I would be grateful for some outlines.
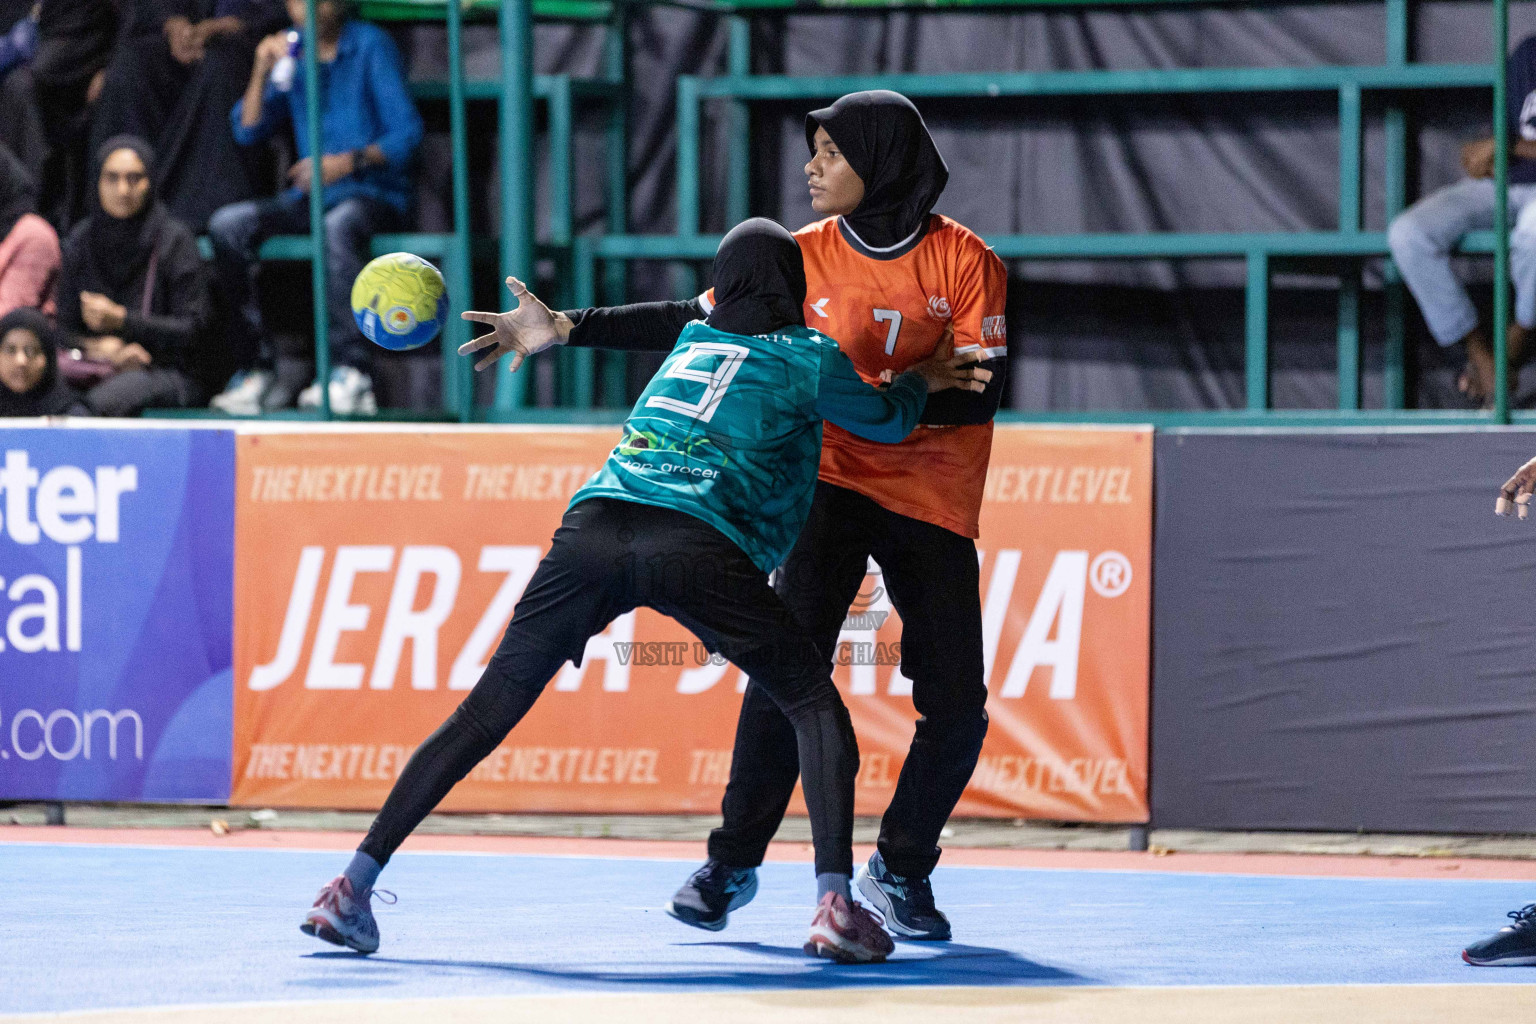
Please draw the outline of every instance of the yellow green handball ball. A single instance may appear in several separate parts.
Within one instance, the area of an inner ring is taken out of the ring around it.
[[[433,340],[445,324],[448,312],[446,286],[442,275],[433,265],[413,254],[399,252],[378,257],[366,265],[356,278],[351,294],[352,311],[360,330],[371,341],[387,349],[401,351],[418,348]]]

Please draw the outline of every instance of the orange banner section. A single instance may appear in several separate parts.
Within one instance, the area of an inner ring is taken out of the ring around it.
[[[242,804],[376,809],[416,745],[440,723],[478,679],[574,491],[595,471],[614,442],[616,429],[250,433],[238,445],[235,631],[236,714],[232,800]],[[997,429],[978,543],[991,727],[978,768],[957,814],[1125,822],[1146,821],[1152,449],[1150,430]],[[581,669],[566,664],[522,725],[447,798],[445,810],[713,813],[727,778],[743,673],[711,658],[685,629],[646,608],[620,618],[589,644]],[[850,707],[861,745],[858,813],[879,814],[892,794],[915,723],[909,681],[900,671],[900,628],[874,564],[841,635],[835,678]]]

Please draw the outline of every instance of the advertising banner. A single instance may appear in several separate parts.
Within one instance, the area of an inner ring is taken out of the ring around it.
[[[1171,828],[1502,834],[1532,832],[1536,823],[1536,689],[1531,682],[1536,643],[1528,595],[1536,563],[1532,523],[1492,515],[1499,486],[1536,451],[1536,432],[1528,428],[1407,428],[1171,431],[1157,438],[1156,721],[1152,799],[1157,824]]]
[[[474,686],[573,494],[607,456],[618,430],[605,428],[253,434],[239,438],[237,483],[236,708],[233,801],[244,804],[377,808],[412,751]],[[1141,822],[1146,816],[1152,445],[1150,430],[998,429],[979,545],[991,728],[979,767],[959,814]],[[581,668],[566,664],[521,726],[446,799],[446,810],[704,813],[716,810],[728,772],[743,674],[712,659],[682,627],[646,608],[621,617],[589,642]],[[892,794],[915,723],[909,680],[900,673],[900,625],[873,564],[842,634],[835,677],[851,709],[862,753],[857,810],[877,815]]]
[[[0,429],[0,624],[0,799],[221,802],[229,796],[233,692],[231,674],[234,439],[230,431],[169,429],[27,429]]]

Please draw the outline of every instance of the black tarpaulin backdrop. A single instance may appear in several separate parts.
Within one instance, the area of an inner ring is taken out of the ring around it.
[[[1536,451],[1536,431],[1402,432],[1167,432],[1157,436],[1151,799],[1154,823],[1166,827],[1499,833],[1536,831],[1536,638],[1531,629],[1530,581],[1536,573],[1536,523],[1493,516],[1497,485]]]
[[[939,209],[980,232],[1332,230],[1338,222],[1337,103],[1335,94],[919,101],[953,172]],[[767,17],[757,19],[753,50],[756,71],[796,74],[1379,64],[1385,60],[1385,9],[1379,1],[1268,7],[1059,9],[1008,13],[872,13]],[[1242,405],[1242,265],[1231,261],[1015,263],[1009,311],[1014,407],[1027,409],[1231,408]],[[675,229],[675,76],[723,72],[726,24],[717,16],[667,8],[639,8],[630,35],[634,72],[630,156],[631,231],[668,233]],[[1277,407],[1327,407],[1335,404],[1335,267],[1279,267],[1271,317]],[[1490,130],[1488,90],[1406,96],[1413,133],[1410,197],[1457,179],[1459,143]],[[803,104],[756,104],[753,211],[797,228],[813,218],[803,187]],[[1486,61],[1492,53],[1491,5],[1469,0],[1416,4],[1414,55],[1435,62]],[[589,27],[541,24],[536,31],[538,71],[593,75],[601,69],[600,31]],[[598,231],[603,213],[601,119],[588,110],[577,146],[579,226]],[[727,146],[722,103],[707,107],[704,226],[723,230],[722,196]],[[1364,163],[1366,227],[1384,228],[1382,101],[1368,98]],[[1448,359],[1436,353],[1414,314],[1410,337],[1426,364],[1417,381],[1419,405],[1458,407]],[[475,120],[477,223],[495,225],[494,123],[487,105]],[[447,137],[429,144],[422,195],[423,221],[428,230],[447,224]],[[1370,267],[1364,309],[1366,402],[1380,404],[1380,276]],[[419,27],[403,35],[416,78],[442,78],[446,60],[441,28]],[[497,67],[494,29],[472,26],[468,36],[470,74],[492,75]],[[639,266],[632,280],[637,298],[670,297],[670,279],[655,266]],[[1516,3],[1510,16],[1513,42],[1536,29],[1536,4]],[[547,217],[548,189],[540,186],[540,208]]]

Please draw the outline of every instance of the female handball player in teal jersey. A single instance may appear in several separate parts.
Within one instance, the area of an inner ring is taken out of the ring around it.
[[[819,901],[805,948],[808,953],[848,962],[882,961],[893,945],[874,917],[850,897],[853,793],[859,759],[852,727],[825,658],[770,587],[767,576],[793,545],[811,508],[825,419],[876,443],[897,443],[913,429],[931,391],[981,385],[988,373],[940,352],[900,376],[884,392],[864,382],[835,342],[804,325],[805,276],[799,246],[787,231],[770,221],[750,220],[724,239],[714,261],[717,301],[707,321],[690,324],[631,412],[621,439],[602,469],[577,492],[482,678],[452,715],[414,752],[347,870],[324,887],[301,926],[306,933],[367,953],[379,947],[370,900],[379,871],[414,828],[522,719],[563,662],[581,660],[587,641],[619,615],[643,605],[670,615],[751,676],[792,725],[812,823]],[[465,317],[495,326],[483,344],[503,344],[512,314],[466,313]],[[509,278],[515,296],[526,290]]]

